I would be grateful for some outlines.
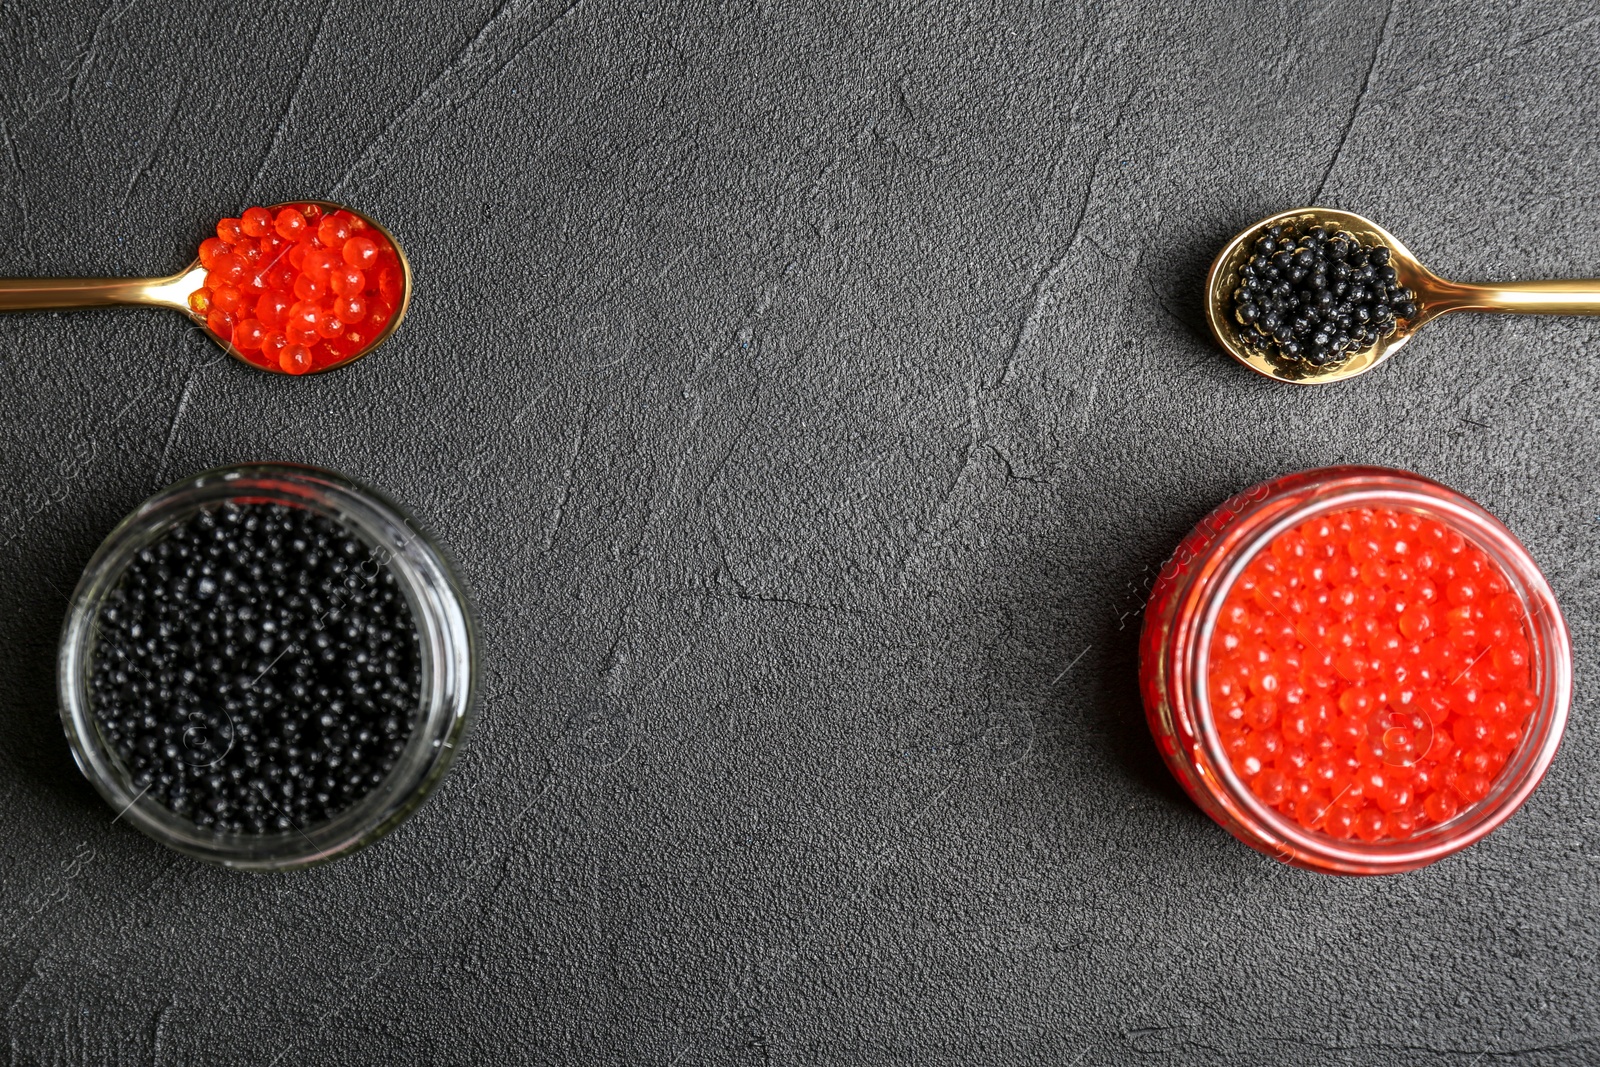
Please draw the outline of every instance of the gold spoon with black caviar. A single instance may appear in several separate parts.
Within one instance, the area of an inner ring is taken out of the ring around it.
[[[1374,368],[1398,351],[1420,328],[1436,317],[1456,310],[1534,314],[1600,314],[1600,279],[1467,283],[1446,280],[1430,271],[1392,234],[1361,215],[1329,208],[1312,207],[1290,210],[1259,221],[1235,236],[1213,261],[1207,283],[1207,316],[1215,338],[1232,357],[1262,375],[1298,385],[1316,385],[1348,380]],[[1240,284],[1242,270],[1252,257],[1255,243],[1274,224],[1299,233],[1319,225],[1330,232],[1343,231],[1365,244],[1386,246],[1397,284],[1414,293],[1415,314],[1397,321],[1392,333],[1341,361],[1320,367],[1283,357],[1248,340],[1249,334],[1234,314],[1233,295]]]

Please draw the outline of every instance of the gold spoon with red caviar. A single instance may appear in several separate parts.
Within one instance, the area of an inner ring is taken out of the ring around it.
[[[335,369],[370,354],[393,335],[406,314],[412,290],[412,273],[406,256],[387,229],[367,216],[343,205],[319,201],[297,201],[244,211],[245,221],[227,218],[218,224],[218,238],[203,242],[200,256],[177,274],[154,278],[80,278],[0,279],[0,311],[126,306],[155,306],[181,311],[233,356],[257,369],[294,375]],[[222,241],[225,231],[234,243]]]
[[[1299,385],[1315,385],[1347,380],[1369,371],[1392,356],[1423,326],[1440,315],[1463,310],[1531,314],[1600,314],[1600,279],[1502,282],[1482,284],[1453,282],[1431,272],[1393,235],[1361,215],[1329,208],[1311,207],[1287,211],[1259,221],[1233,238],[1213,261],[1207,283],[1207,316],[1215,338],[1234,359],[1264,376]],[[1397,284],[1414,293],[1415,314],[1397,321],[1392,332],[1340,362],[1319,366],[1286,360],[1246,340],[1246,332],[1233,312],[1233,296],[1257,240],[1274,224],[1300,232],[1315,226],[1350,234],[1363,244],[1386,246]]]

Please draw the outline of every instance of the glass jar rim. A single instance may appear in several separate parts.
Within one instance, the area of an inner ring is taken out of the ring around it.
[[[211,469],[185,478],[150,496],[115,526],[91,558],[73,594],[63,627],[58,662],[60,713],[74,758],[83,774],[126,821],[158,841],[188,855],[242,869],[277,870],[310,866],[352,852],[381,838],[416,810],[449,768],[463,738],[475,703],[476,637],[471,608],[448,561],[407,512],[380,493],[341,474],[316,467],[282,463],[252,463]],[[299,506],[332,519],[354,534],[368,552],[367,561],[388,568],[409,605],[418,636],[420,688],[410,739],[382,782],[333,818],[315,825],[259,834],[214,834],[146,796],[100,734],[86,684],[94,661],[94,633],[104,601],[136,554],[162,538],[177,523],[203,509],[232,501]]]
[[[1190,633],[1181,665],[1184,696],[1193,708],[1193,728],[1210,767],[1196,766],[1199,777],[1236,819],[1265,841],[1325,869],[1341,872],[1378,869],[1405,870],[1424,865],[1469,846],[1501,825],[1531,794],[1552,762],[1564,729],[1572,688],[1570,638],[1552,589],[1525,548],[1496,516],[1454,489],[1410,472],[1383,467],[1347,466],[1303,472],[1279,494],[1300,493],[1316,476],[1324,479],[1307,498],[1277,508],[1276,482],[1265,483],[1269,491],[1237,514],[1238,526],[1203,550],[1205,556],[1221,553],[1221,563],[1181,614]],[[1493,783],[1489,794],[1445,823],[1406,841],[1379,843],[1340,839],[1304,828],[1261,801],[1234,770],[1212,713],[1207,676],[1211,643],[1223,602],[1244,569],[1282,533],[1316,515],[1366,506],[1408,510],[1440,519],[1489,554],[1523,601],[1534,647],[1540,705],[1530,720],[1530,735]]]

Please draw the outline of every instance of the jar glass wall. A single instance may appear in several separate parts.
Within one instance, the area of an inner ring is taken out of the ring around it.
[[[58,660],[58,684],[62,720],[78,766],[123,820],[179,852],[234,867],[257,870],[297,868],[347,854],[381,838],[416,810],[451,765],[472,714],[476,673],[474,624],[465,594],[445,558],[402,509],[370,489],[330,471],[294,465],[260,464],[224,468],[197,474],[152,496],[117,526],[91,559],[75,591],[63,631]],[[214,832],[156,802],[107,740],[95,712],[91,684],[102,608],[138,555],[202,511],[230,504],[295,507],[331,521],[365,547],[366,558],[352,564],[350,581],[368,580],[386,568],[406,601],[416,632],[418,694],[406,742],[380,782],[324,822],[271,832]]]

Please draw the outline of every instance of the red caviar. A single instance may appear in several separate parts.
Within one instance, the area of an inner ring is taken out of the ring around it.
[[[189,298],[191,309],[206,316],[208,327],[249,363],[297,375],[334,366],[365,350],[388,326],[402,297],[403,273],[398,254],[382,232],[360,217],[342,209],[326,214],[318,204],[298,203],[272,210],[256,206],[217,223],[216,235],[201,242],[198,258],[207,272],[203,287]]]
[[[1212,511],[1185,536],[1151,585],[1140,642],[1140,690],[1153,739],[1168,768],[1201,809],[1240,841],[1286,863],[1324,873],[1375,875],[1418,869],[1470,846],[1503,825],[1532,794],[1556,756],[1571,704],[1572,642],[1554,592],[1528,551],[1498,519],[1461,493],[1411,472],[1372,466],[1341,466],[1286,474],[1238,493]]]
[[[1399,510],[1363,507],[1322,513],[1279,534],[1247,565],[1223,599],[1210,649],[1206,683],[1212,716],[1234,770],[1260,800],[1306,828],[1340,839],[1403,841],[1481,801],[1520,744],[1540,701],[1529,674],[1532,651],[1527,610],[1500,566],[1483,550],[1437,519]]]

